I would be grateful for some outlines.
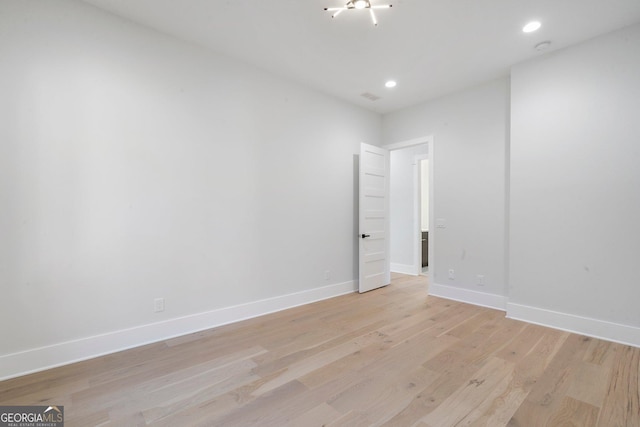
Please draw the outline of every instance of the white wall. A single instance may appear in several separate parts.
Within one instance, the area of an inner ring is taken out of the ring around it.
[[[390,247],[391,271],[409,274],[419,274],[420,266],[415,264],[416,254],[414,253],[419,224],[416,224],[415,214],[416,210],[416,181],[415,173],[417,173],[416,156],[423,155],[428,155],[428,147],[426,143],[418,146],[390,151]]]
[[[638,265],[640,244],[640,24],[514,67],[512,72],[511,205],[510,303],[509,315],[625,342],[640,345],[640,272]]]
[[[250,307],[236,305],[299,292],[285,302],[296,303],[353,289],[357,271],[357,225],[354,162],[361,141],[379,145],[381,117],[113,16],[85,4],[67,1],[50,0],[37,2],[9,1],[0,2],[0,232],[0,337],[0,377],[121,348],[254,314]],[[153,313],[153,298],[166,297],[166,312]],[[225,316],[199,316],[234,306]],[[281,307],[271,300],[262,311]],[[144,329],[162,320],[162,327]]]
[[[434,239],[434,265],[435,283],[430,284],[430,292],[466,300],[485,305],[503,307],[506,294],[506,188],[509,100],[509,81],[504,78],[468,90],[383,116],[383,138],[385,145],[429,135],[434,136],[434,156],[429,162],[434,171],[434,199],[435,219],[446,219],[446,227],[430,230],[430,239]],[[477,274],[484,275],[484,286],[477,286]],[[448,269],[455,269],[455,280],[448,280]]]

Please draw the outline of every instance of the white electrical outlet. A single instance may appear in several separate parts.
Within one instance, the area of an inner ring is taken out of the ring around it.
[[[329,279],[330,281],[330,270],[326,270],[324,273],[324,279],[328,281]]]
[[[478,274],[477,277],[477,285],[480,286],[484,286],[484,275],[480,274]]]
[[[156,298],[154,301],[154,312],[163,312],[165,309],[165,302],[164,298]]]
[[[455,278],[455,273],[454,269],[449,269],[448,274],[449,281],[450,280],[454,280]]]

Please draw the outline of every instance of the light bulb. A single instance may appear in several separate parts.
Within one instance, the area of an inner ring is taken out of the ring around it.
[[[365,0],[356,0],[354,3],[354,7],[357,9],[361,9],[366,8],[367,4],[367,1]]]

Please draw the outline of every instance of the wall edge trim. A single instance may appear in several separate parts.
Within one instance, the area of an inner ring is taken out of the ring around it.
[[[507,306],[507,297],[500,295],[475,291],[467,289],[434,283],[434,284],[429,285],[429,295],[471,304],[484,307],[505,311]]]
[[[574,333],[617,343],[636,347],[640,347],[640,328],[632,326],[586,317],[530,306],[514,303],[507,303],[507,318],[509,318]]]
[[[415,265],[403,264],[396,263],[392,263],[391,262],[390,267],[391,272],[399,273],[404,274],[415,276],[419,275],[420,273],[416,271],[417,269]]]
[[[345,282],[227,307],[116,331],[8,354],[0,355],[0,381],[22,376],[62,366],[177,337],[260,316],[319,301],[355,292],[357,288],[357,281],[353,280]]]

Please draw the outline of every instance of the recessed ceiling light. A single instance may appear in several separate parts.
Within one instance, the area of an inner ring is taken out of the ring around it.
[[[523,32],[528,33],[533,32],[537,30],[541,27],[541,23],[538,21],[532,21],[525,25],[522,30]]]
[[[390,88],[392,88],[396,86],[397,85],[396,81],[390,80],[385,83],[385,87]]]

